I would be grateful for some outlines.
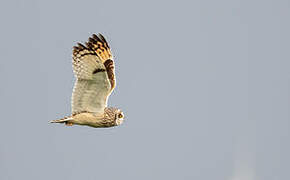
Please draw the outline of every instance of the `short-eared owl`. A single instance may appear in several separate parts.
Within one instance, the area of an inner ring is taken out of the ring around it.
[[[93,127],[110,127],[120,125],[123,121],[124,117],[123,113],[120,109],[109,107],[107,107],[107,101],[116,84],[115,78],[114,63],[110,48],[104,37],[100,34],[97,35],[93,34],[85,44],[85,46],[80,43],[76,46],[73,47],[73,52],[72,59],[73,69],[76,79],[72,96],[72,115],[61,119],[51,121],[51,123],[64,123],[69,126],[76,124],[79,125],[85,125]]]

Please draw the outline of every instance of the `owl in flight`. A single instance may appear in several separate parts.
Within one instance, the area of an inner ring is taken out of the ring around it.
[[[119,125],[123,122],[124,117],[123,113],[119,108],[107,107],[107,101],[116,84],[115,76],[114,63],[110,48],[104,37],[100,34],[97,35],[93,34],[85,44],[85,46],[80,43],[73,47],[73,52],[72,59],[73,69],[76,79],[72,95],[72,115],[61,119],[50,121],[52,123],[64,123],[68,126],[71,126],[75,124],[80,125],[84,125],[99,128],[111,127]]]

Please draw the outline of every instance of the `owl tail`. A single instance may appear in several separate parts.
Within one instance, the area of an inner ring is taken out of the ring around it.
[[[73,119],[70,115],[69,117],[65,117],[61,119],[55,120],[50,121],[50,123],[66,123],[66,124],[70,123],[71,119],[72,121]]]

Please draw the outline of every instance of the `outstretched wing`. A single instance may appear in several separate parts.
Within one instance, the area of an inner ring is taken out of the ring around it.
[[[103,112],[105,107],[107,106],[107,100],[115,86],[114,64],[111,51],[104,37],[100,34],[97,35],[93,34],[85,44],[86,46],[79,43],[73,49],[73,68],[76,80],[72,96],[72,113],[77,113],[82,111],[95,112]]]

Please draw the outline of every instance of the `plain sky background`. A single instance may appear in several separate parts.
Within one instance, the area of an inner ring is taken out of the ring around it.
[[[0,68],[0,106],[1,110],[0,141],[0,180],[7,180],[57,180],[97,180],[125,179],[130,180],[177,180],[280,180],[290,179],[289,169],[290,165],[290,123],[289,119],[290,97],[290,20],[290,2],[286,0],[229,0],[159,1],[152,0],[142,1],[125,0],[121,1],[56,1],[9,0],[0,2],[0,49],[1,53]],[[91,34],[102,32],[110,43],[115,57],[117,82],[117,86],[109,100],[109,105],[121,108],[125,112],[126,120],[122,126],[109,129],[98,129],[77,126],[67,127],[57,124],[48,124],[49,120],[57,119],[70,114],[70,99],[74,81],[71,63],[72,46],[79,42],[85,42]]]

